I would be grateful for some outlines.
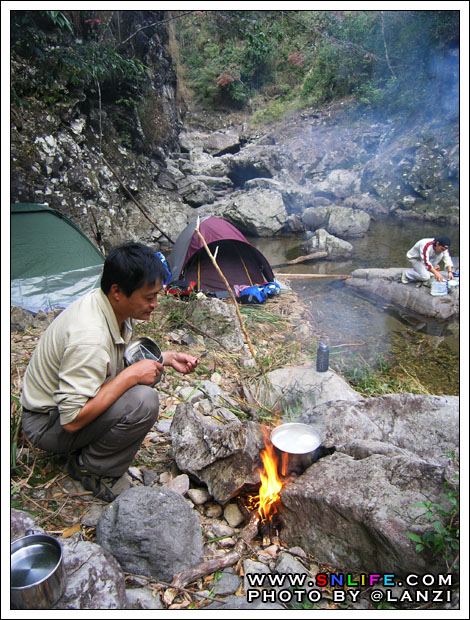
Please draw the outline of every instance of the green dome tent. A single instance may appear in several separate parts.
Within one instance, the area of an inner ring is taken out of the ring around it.
[[[68,218],[46,205],[26,203],[11,204],[10,215],[10,249],[11,306],[19,306],[34,312],[41,310],[47,311],[56,308],[64,308],[81,295],[99,285],[104,257],[85,234]]]

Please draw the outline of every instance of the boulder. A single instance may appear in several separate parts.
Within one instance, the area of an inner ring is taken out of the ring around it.
[[[293,482],[288,483],[282,490],[281,530],[282,542],[287,545],[298,545],[315,556],[317,561],[346,570],[395,573],[399,575],[446,572],[443,554],[433,556],[427,549],[417,555],[414,542],[407,536],[407,531],[421,536],[431,526],[418,502],[432,501],[445,506],[445,480],[452,480],[455,468],[448,451],[458,452],[459,399],[455,397],[437,397],[396,394],[377,398],[324,403],[303,414],[298,421],[313,425],[322,434],[324,446],[336,448],[335,452],[317,461]]]
[[[204,144],[208,137],[208,133],[195,130],[187,130],[183,129],[179,135],[179,140],[180,146],[183,152],[190,152],[196,148],[202,148]]]
[[[351,287],[358,291],[381,299],[385,299],[398,306],[424,316],[439,320],[444,320],[459,314],[460,304],[459,287],[451,288],[449,294],[442,296],[432,296],[430,287],[419,283],[413,283],[403,284],[400,279],[404,268],[390,268],[388,269],[356,269],[351,274],[351,278],[346,280],[346,285]]]
[[[96,535],[98,543],[115,557],[126,572],[154,577],[170,582],[175,574],[199,563],[202,557],[202,535],[200,525],[188,502],[181,495],[167,488],[145,487],[132,487],[124,492],[105,509],[97,524]]]
[[[343,206],[361,210],[373,214],[388,213],[389,209],[383,205],[375,198],[368,193],[363,193],[359,194],[356,194],[349,196],[344,199]]]
[[[219,131],[213,132],[204,142],[204,149],[209,153],[215,156],[223,155],[229,153],[237,153],[240,149],[240,141],[238,133],[232,130],[225,131],[227,132]]]
[[[116,560],[99,545],[87,541],[83,541],[77,536],[62,541],[64,566],[66,574],[66,588],[64,594],[53,609],[68,610],[103,609],[124,609],[127,605],[124,574]]]
[[[317,372],[314,365],[290,366],[271,371],[267,374],[265,383],[261,385],[259,399],[269,407],[275,407],[282,410],[285,414],[289,413],[292,417],[297,417],[300,413],[324,402],[345,400],[356,401],[361,399],[361,395],[352,389],[347,382],[331,370],[324,372]]]
[[[174,458],[179,469],[205,485],[215,501],[224,504],[237,495],[247,485],[259,484],[260,451],[265,447],[260,425],[253,422],[241,423],[219,423],[198,413],[189,403],[181,403],[176,408],[171,428],[172,449]]]
[[[181,162],[180,167],[181,171],[187,174],[191,174],[197,176],[201,175],[213,177],[226,177],[229,169],[226,163],[221,158],[216,158],[209,154],[204,152],[201,148],[194,148],[189,154],[189,160]]]
[[[207,203],[211,203],[216,199],[213,193],[204,183],[194,176],[189,175],[177,182],[177,190],[180,197],[188,204],[193,207],[197,207]]]
[[[272,145],[248,145],[235,155],[227,155],[223,156],[223,161],[228,165],[229,169],[228,175],[237,187],[242,187],[248,180],[261,177],[272,178],[282,169],[282,164],[279,147]]]
[[[205,215],[215,215],[227,220],[239,229],[244,234],[261,237],[269,237],[277,235],[287,224],[287,212],[281,194],[277,191],[265,189],[234,192],[231,196],[224,198],[213,205],[210,205],[211,209],[207,210],[203,207],[201,213]]]
[[[347,207],[329,206],[321,206],[308,208],[302,213],[302,221],[308,230],[315,230],[320,228],[324,228],[331,234],[341,237],[361,236],[366,233],[370,225],[370,215],[364,211],[353,209]]]
[[[342,258],[350,256],[353,250],[353,246],[349,243],[330,234],[325,229],[317,229],[312,236],[303,246],[303,247],[307,254],[317,251],[326,251],[328,254],[328,259]]]
[[[324,196],[331,199],[343,199],[351,195],[358,193],[360,188],[360,179],[358,174],[351,170],[337,169],[331,171],[324,180],[314,184],[313,193],[317,195]]]

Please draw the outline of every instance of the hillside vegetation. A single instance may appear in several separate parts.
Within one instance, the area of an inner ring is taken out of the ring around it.
[[[92,99],[118,104],[124,126],[128,107],[137,107],[144,126],[148,100],[158,81],[158,65],[166,65],[171,54],[179,84],[178,94],[192,92],[197,101],[207,106],[246,110],[255,113],[259,121],[280,117],[287,109],[322,105],[341,98],[352,98],[358,105],[383,116],[395,113],[413,114],[418,110],[432,113],[448,111],[453,102],[457,111],[459,56],[459,11],[85,11],[11,11],[12,84],[13,102],[25,105],[31,96],[49,104],[70,100],[79,92]],[[149,42],[152,38],[154,54],[149,58]]]
[[[446,106],[457,95],[458,76],[459,11],[199,11],[174,22],[186,79],[199,100],[212,106],[249,107],[262,118],[279,115],[292,105],[298,107],[324,104],[340,98],[353,97],[358,104],[383,116],[400,111],[410,114],[423,107],[431,113]]]

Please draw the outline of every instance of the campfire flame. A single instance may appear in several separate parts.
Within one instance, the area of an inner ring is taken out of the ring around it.
[[[259,504],[258,511],[262,522],[272,519],[273,515],[277,513],[277,505],[280,500],[280,491],[285,483],[279,478],[278,471],[278,459],[274,447],[269,438],[265,434],[265,450],[261,451],[260,455],[264,466],[264,470],[260,472],[261,484],[259,492]]]

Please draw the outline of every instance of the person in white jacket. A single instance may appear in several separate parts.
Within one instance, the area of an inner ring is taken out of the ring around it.
[[[445,281],[444,277],[440,272],[439,263],[443,260],[448,273],[448,279],[453,279],[453,264],[449,252],[449,248],[451,244],[451,240],[445,236],[438,236],[440,237],[420,239],[407,253],[407,257],[411,265],[411,269],[404,270],[401,277],[401,282],[405,284],[411,281],[428,281],[433,275],[437,281]]]

